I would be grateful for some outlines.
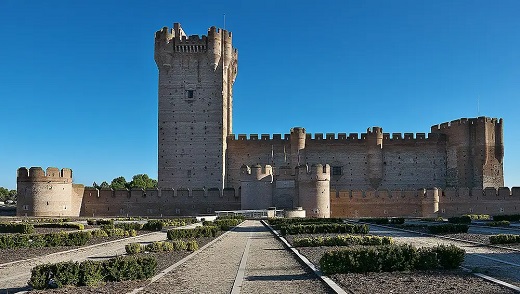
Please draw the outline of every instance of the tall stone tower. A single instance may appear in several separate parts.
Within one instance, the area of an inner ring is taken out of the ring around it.
[[[197,35],[187,36],[178,22],[171,31],[166,27],[155,33],[155,59],[159,73],[158,100],[158,184],[159,188],[223,188],[225,175],[226,137],[232,133],[232,91],[237,71],[237,50],[232,47],[232,35],[228,31],[212,27],[208,30],[208,34],[201,37]]]

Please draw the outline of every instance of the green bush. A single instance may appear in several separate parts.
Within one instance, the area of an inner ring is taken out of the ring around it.
[[[279,230],[281,226],[291,225],[308,224],[324,224],[343,223],[343,219],[337,218],[270,218],[268,221],[271,226],[275,229]]]
[[[444,225],[440,225],[428,226],[428,228],[429,232],[433,234],[441,234],[462,233],[467,233],[469,228],[469,226],[465,224],[442,224]]]
[[[103,237],[108,237],[108,235],[106,231],[101,229],[96,229],[98,230],[92,230],[91,232],[92,236],[96,238]]]
[[[131,243],[126,245],[125,244],[125,249],[127,254],[136,254],[141,252],[142,250],[141,245],[138,243]]]
[[[242,219],[234,218],[231,218],[227,219],[215,219],[217,220],[213,221],[213,225],[220,227],[220,228],[222,231],[226,231],[230,230],[231,227],[234,227],[243,222],[243,220]]]
[[[66,246],[82,246],[86,244],[92,237],[91,233],[89,231],[85,232],[76,232],[68,233],[67,236],[65,243]]]
[[[13,233],[30,234],[34,233],[34,225],[26,223],[0,223],[0,233]]]
[[[58,223],[43,223],[34,225],[35,227],[50,228],[71,228],[79,230],[84,230],[84,225],[79,223],[66,223],[60,222]]]
[[[520,235],[506,234],[500,234],[498,235],[493,235],[489,236],[489,240],[491,244],[503,244],[520,243]]]
[[[146,245],[146,251],[153,252],[159,252],[163,251],[163,243],[165,243],[160,241],[157,241],[150,243]]]
[[[153,231],[160,231],[163,229],[164,225],[164,224],[162,221],[158,220],[150,220],[146,223],[145,223],[142,229],[144,230]]]
[[[101,229],[104,230],[109,237],[115,236],[118,237],[132,237],[137,236],[137,231],[132,229],[131,230],[127,230],[120,228],[105,228]]]
[[[280,227],[280,231],[281,235],[306,234],[329,233],[336,233],[359,234],[367,234],[369,231],[369,226],[364,224],[341,224],[335,223],[329,224],[326,223],[322,224],[316,224],[294,225],[286,225]]]
[[[404,218],[362,218],[358,220],[361,222],[373,223],[378,224],[402,224],[406,221],[405,220]]]
[[[216,237],[219,231],[219,227],[213,226],[203,226],[190,229],[171,229],[167,231],[167,237],[169,240],[182,239],[190,238],[209,237]]]
[[[390,237],[384,237],[368,235],[363,236],[349,235],[336,235],[338,236],[328,237],[302,238],[294,238],[292,245],[296,247],[308,247],[331,246],[340,246],[363,245],[384,245],[393,244],[393,239]]]
[[[433,248],[433,249],[437,254],[438,261],[440,266],[445,269],[456,269],[461,265],[464,260],[465,253],[464,249],[462,249],[452,244],[450,245],[439,245]]]
[[[520,221],[520,214],[515,214],[513,215],[497,215],[493,216],[493,220],[496,221],[502,221],[504,220],[512,222],[516,222]]]
[[[80,286],[97,286],[103,283],[104,279],[103,263],[95,261],[88,260],[81,263],[79,268],[80,272],[79,277],[80,282],[79,283]]]
[[[487,214],[470,214],[466,215],[466,216],[470,217],[471,220],[490,220],[491,218],[491,216]]]
[[[157,261],[153,258],[147,257],[139,257],[128,256],[124,257],[119,257],[113,258],[103,262],[104,274],[105,276],[104,281],[115,281],[136,280],[145,279],[149,278],[153,276],[156,270],[157,265]]]
[[[187,250],[187,243],[185,241],[181,240],[174,240],[168,243],[171,243],[174,248],[175,251]]]
[[[508,227],[510,226],[510,222],[506,220],[501,220],[503,221],[493,221],[486,223],[487,226],[500,227]]]
[[[472,220],[470,216],[466,215],[462,215],[464,216],[456,217],[452,217],[448,218],[448,222],[450,223],[457,224],[470,224]]]
[[[451,269],[458,267],[463,262],[465,251],[453,245],[448,246],[440,245],[436,247],[418,249],[408,244],[403,244],[399,245],[394,244],[390,245],[367,247],[349,247],[345,249],[330,251],[326,252],[320,260],[320,265],[321,269],[326,275],[338,273],[345,273],[354,272],[358,273],[375,272],[385,272],[409,270],[419,269],[423,270],[440,268]]]
[[[162,246],[162,250],[166,252],[169,252],[174,250],[175,248],[172,242],[163,242]]]
[[[123,229],[127,231],[133,230],[137,231],[143,229],[143,224],[142,224],[135,222],[124,222],[120,223],[116,223],[114,226],[116,227],[114,228],[119,228]]]
[[[198,243],[194,240],[191,240],[187,242],[187,250],[190,251],[195,251],[199,249],[199,247]]]

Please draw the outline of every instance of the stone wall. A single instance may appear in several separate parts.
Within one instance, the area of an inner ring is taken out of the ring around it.
[[[240,199],[238,194],[234,190],[230,189],[219,190],[217,189],[162,189],[153,189],[143,190],[139,189],[125,190],[120,190],[85,188],[84,192],[81,215],[87,217],[110,216],[180,216],[189,215],[212,214],[216,211],[221,210],[240,210]]]

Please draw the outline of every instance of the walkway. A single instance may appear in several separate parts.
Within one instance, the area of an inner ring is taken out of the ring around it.
[[[165,293],[169,292],[182,293],[331,293],[325,285],[312,273],[306,270],[259,221],[248,220],[219,240],[155,282],[145,287],[140,293]]]

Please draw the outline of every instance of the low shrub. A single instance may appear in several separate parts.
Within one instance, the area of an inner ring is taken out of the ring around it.
[[[243,222],[243,220],[238,218],[231,218],[227,219],[215,219],[217,220],[213,221],[213,225],[218,226],[222,231],[226,231],[230,230],[231,227],[234,227]]]
[[[219,231],[219,227],[213,226],[203,226],[190,229],[171,229],[167,231],[167,237],[169,240],[180,239],[192,238],[205,237],[216,237]]]
[[[434,218],[421,218],[422,221],[433,222],[442,222],[444,221],[443,217],[439,217],[441,216]]]
[[[76,262],[62,262],[60,263],[39,265],[31,269],[31,277],[29,283],[34,289],[44,289],[48,288],[69,286],[96,285],[105,282],[113,281],[136,280],[151,278],[156,273],[157,262],[154,258],[148,257],[140,257],[126,256],[124,257],[118,257],[103,261],[94,261],[88,260],[80,263]]]
[[[270,218],[268,221],[271,226],[275,229],[279,230],[281,226],[289,225],[308,224],[324,224],[343,223],[343,219],[337,218]]]
[[[0,223],[0,233],[13,233],[30,234],[34,233],[34,225],[27,223]]]
[[[452,217],[448,218],[448,222],[450,223],[457,224],[467,224],[471,223],[472,220],[470,216],[466,215],[462,215],[464,216],[456,217]]]
[[[490,220],[491,218],[491,216],[487,214],[468,214],[465,216],[467,216],[472,220]]]
[[[127,254],[136,254],[141,252],[142,250],[142,246],[138,243],[131,243],[126,245],[125,246],[125,250]]]
[[[349,235],[339,235],[331,237],[302,238],[294,238],[293,242],[293,246],[298,247],[308,247],[331,246],[340,246],[363,245],[384,245],[393,244],[393,239],[390,237],[384,237],[368,235],[363,236]]]
[[[515,214],[513,215],[497,215],[493,216],[493,220],[496,221],[502,221],[504,220],[512,222],[516,222],[520,221],[520,214]]]
[[[143,230],[154,231],[160,231],[163,229],[164,225],[164,224],[162,221],[158,220],[149,220],[148,222],[144,224],[142,228]]]
[[[405,220],[404,218],[362,218],[358,220],[361,222],[373,223],[378,224],[402,224],[406,221]]]
[[[326,275],[338,273],[345,273],[354,272],[358,273],[375,272],[386,272],[421,269],[436,269],[438,268],[451,269],[458,267],[463,262],[465,251],[453,245],[447,246],[441,245],[429,248],[416,248],[407,244],[396,245],[395,243],[391,245],[364,247],[350,247],[345,249],[330,251],[326,252],[320,260],[320,265],[321,269]]]
[[[467,233],[469,228],[470,227],[466,224],[444,224],[440,225],[428,226],[428,229],[430,233],[435,234],[442,234],[463,233]]]
[[[185,241],[181,240],[174,240],[170,242],[173,246],[175,251],[187,250],[187,243]]]
[[[79,230],[84,230],[84,225],[79,223],[69,223],[59,222],[57,223],[43,223],[34,225],[35,227],[50,228],[71,228]]]
[[[234,219],[238,220],[243,221],[245,220],[245,216],[241,215],[221,215],[223,216],[218,216],[217,219],[218,220],[230,219]]]
[[[123,229],[119,228],[104,228],[101,230],[105,231],[108,237],[116,236],[119,237],[132,237],[137,236],[137,231],[132,229],[128,230]]]
[[[163,243],[165,243],[160,241],[157,241],[150,243],[145,246],[145,250],[151,252],[159,252],[163,251]]]
[[[101,229],[98,229],[90,231],[93,237],[97,238],[104,237],[108,237],[108,235],[106,231]]]
[[[295,225],[291,225],[281,226],[280,231],[281,235],[306,234],[329,233],[336,233],[359,234],[367,234],[369,231],[369,226],[364,224],[338,224],[336,223],[330,224],[324,223],[326,224],[317,224]]]
[[[120,222],[122,223],[117,223],[113,226],[115,226],[115,228],[120,228],[126,230],[126,231],[135,230],[137,231],[143,229],[144,225],[136,222]]]
[[[187,250],[190,251],[195,251],[199,249],[199,247],[198,243],[194,240],[191,240],[187,242]]]
[[[500,221],[493,221],[486,223],[487,226],[498,227],[509,227],[510,225],[510,221],[504,220]]]
[[[503,244],[520,243],[520,235],[508,234],[500,234],[498,235],[493,235],[489,236],[489,240],[491,244]]]

